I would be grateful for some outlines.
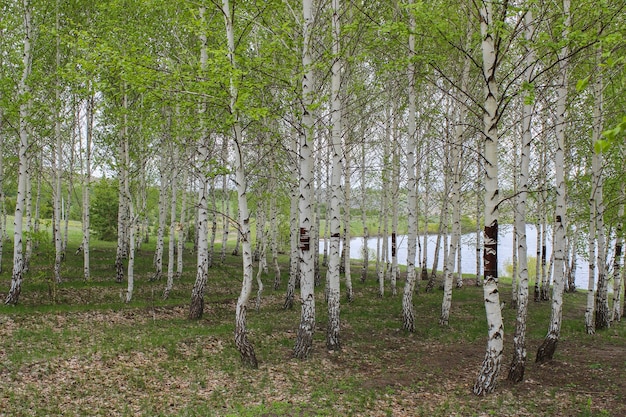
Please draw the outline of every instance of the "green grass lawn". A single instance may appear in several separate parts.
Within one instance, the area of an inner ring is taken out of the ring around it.
[[[328,352],[325,348],[326,308],[321,287],[317,289],[317,325],[312,356],[304,362],[291,358],[300,310],[282,311],[289,261],[281,256],[282,284],[278,291],[272,290],[273,271],[262,277],[266,283],[260,310],[249,308],[249,336],[261,365],[255,371],[242,365],[233,340],[235,303],[241,286],[241,258],[229,255],[224,263],[217,262],[210,270],[203,318],[194,322],[187,319],[188,305],[195,276],[195,256],[187,246],[183,276],[176,282],[168,300],[162,298],[165,280],[151,282],[154,242],[142,245],[138,253],[134,299],[129,305],[121,301],[127,285],[114,283],[115,244],[95,241],[92,245],[92,282],[82,279],[82,256],[73,255],[80,235],[73,232],[62,272],[65,281],[54,289],[52,285],[51,245],[41,245],[34,255],[31,271],[26,275],[19,305],[0,307],[0,415],[131,416],[336,416],[341,415],[370,416],[581,416],[626,415],[626,326],[616,322],[611,329],[592,336],[584,334],[584,292],[566,295],[562,336],[554,362],[535,365],[533,357],[547,330],[550,314],[550,303],[531,303],[528,331],[529,361],[524,382],[514,385],[505,381],[511,355],[515,310],[504,308],[506,347],[498,392],[486,397],[475,397],[470,391],[483,357],[487,332],[481,288],[469,285],[454,291],[449,327],[438,326],[442,291],[414,295],[417,323],[415,333],[402,331],[401,296],[378,298],[373,269],[364,284],[354,276],[355,301],[342,303],[342,352]],[[10,285],[11,244],[7,241],[3,258],[4,271],[0,276],[0,296],[5,297]],[[502,283],[501,296],[506,302],[510,297],[510,284]]]

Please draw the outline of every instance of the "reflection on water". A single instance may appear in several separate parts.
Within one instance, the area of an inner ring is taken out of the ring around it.
[[[513,243],[512,225],[501,225],[499,230],[498,257],[499,275],[505,275],[506,265],[512,263]],[[461,240],[461,269],[463,273],[476,274],[476,234],[463,234]],[[588,263],[579,256],[577,263],[575,278],[576,288],[587,289],[588,283]],[[534,225],[527,225],[527,251],[529,257],[536,257],[536,248],[537,230]],[[406,235],[399,235],[397,239],[398,262],[406,266],[408,240]],[[352,238],[350,246],[350,258],[355,259],[362,259],[363,238]],[[427,266],[430,269],[434,260],[434,254],[437,236],[431,234],[428,238]],[[377,244],[377,238],[371,238],[366,242],[371,255],[369,259],[375,259]],[[552,251],[550,234],[547,236],[547,256],[549,257]],[[443,251],[440,251],[438,266],[439,271],[443,269]],[[323,253],[324,241],[320,240],[320,253]],[[391,240],[389,236],[389,258],[391,255]],[[419,241],[421,245],[423,241],[421,237]],[[418,253],[418,260],[422,255]]]

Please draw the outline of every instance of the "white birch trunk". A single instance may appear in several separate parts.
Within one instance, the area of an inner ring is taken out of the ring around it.
[[[197,268],[196,279],[193,287],[189,317],[191,319],[197,319],[202,317],[204,306],[204,294],[208,273],[208,179],[204,173],[200,173],[200,187],[198,200],[197,227],[198,240],[197,247]],[[203,138],[198,149],[199,160],[203,162],[209,153],[207,142],[208,138]]]
[[[90,271],[90,203],[91,181],[91,161],[92,155],[91,151],[93,135],[94,105],[94,98],[91,94],[86,103],[86,142],[84,152],[84,170],[82,196],[82,240],[83,262],[83,273],[85,280],[91,280]]]
[[[72,198],[73,183],[72,174],[68,176],[67,192],[66,197],[64,208],[64,213],[63,217],[64,223],[64,228],[62,244],[62,260],[64,260],[67,249],[69,238],[69,219],[71,210]],[[38,207],[36,207],[35,216],[35,226],[37,227]],[[69,162],[69,166],[73,167],[74,163],[72,159]],[[74,143],[70,144],[71,149],[74,149]]]
[[[340,272],[341,212],[341,176],[343,171],[342,156],[342,125],[341,76],[341,62],[339,57],[340,49],[340,0],[332,0],[332,23],[333,59],[331,79],[331,143],[332,161],[331,184],[331,196],[329,208],[330,228],[329,259],[327,273],[327,287],[328,325],[326,339],[327,349],[332,351],[341,349],[340,336]],[[349,207],[345,206],[345,210],[349,210]]]
[[[452,183],[450,199],[452,203],[453,209],[452,217],[453,221],[452,233],[450,247],[450,251],[445,269],[444,284],[444,290],[441,315],[440,320],[441,325],[447,326],[449,322],[452,294],[452,284],[454,272],[455,257],[454,254],[458,252],[460,257],[461,219],[461,185],[460,181],[461,161],[461,151],[460,147],[463,146],[465,137],[464,133],[465,115],[464,105],[462,97],[458,97],[460,104],[457,110],[458,118],[454,132],[454,141],[450,144],[452,179]],[[466,91],[469,80],[470,62],[469,58],[465,58],[461,79],[461,91]],[[459,272],[456,286],[459,288],[463,285],[460,260],[459,258],[458,267]]]
[[[168,256],[167,282],[163,297],[167,299],[173,287],[173,283],[175,276],[175,272],[174,272],[176,260],[175,247],[176,249],[176,234],[177,202],[177,183],[178,171],[176,167],[179,167],[178,154],[176,146],[174,144],[172,151],[172,172],[170,178],[170,184],[171,188],[170,195],[170,223],[169,227]]]
[[[241,355],[243,362],[256,369],[258,365],[253,346],[247,338],[246,321],[247,307],[251,292],[253,279],[253,264],[249,213],[247,199],[247,185],[244,167],[243,142],[242,132],[236,102],[238,95],[238,89],[232,76],[230,82],[230,113],[233,117],[233,139],[235,162],[235,180],[238,198],[239,232],[241,237],[243,268],[242,288],[237,301],[236,309],[234,338],[236,346]],[[233,19],[230,6],[229,0],[223,0],[222,9],[224,14],[228,46],[228,55],[231,67],[234,71],[236,67]]]
[[[30,0],[23,0],[24,16],[24,28],[22,74],[18,86],[17,95],[20,100],[19,113],[19,148],[18,153],[19,157],[18,182],[14,223],[14,243],[13,266],[11,286],[4,303],[14,305],[19,301],[24,270],[22,245],[23,233],[23,218],[25,206],[27,175],[28,177],[28,159],[29,135],[28,120],[30,116],[30,109],[25,97],[29,90],[27,81],[31,73],[32,54],[31,45],[32,28]]]
[[[127,197],[129,204],[128,208],[129,210],[129,227],[128,231],[129,245],[128,254],[127,277],[127,288],[125,302],[130,303],[132,299],[134,288],[134,267],[136,248],[135,244],[136,234],[136,226],[137,218],[134,212],[133,206],[130,194],[128,194]]]
[[[416,22],[412,11],[410,17],[409,54],[409,62],[407,71],[408,79],[408,98],[409,102],[408,117],[407,162],[408,213],[407,214],[408,228],[407,273],[402,302],[403,322],[403,328],[411,332],[415,331],[415,314],[413,304],[413,295],[416,283],[416,272],[415,263],[416,259],[417,227],[417,194],[416,171],[416,161],[415,154],[417,147],[416,113],[415,64],[412,62],[415,55],[415,32]],[[413,4],[413,0],[409,0],[409,5]]]
[[[124,182],[123,180],[124,188],[123,189],[127,211],[127,218],[125,223],[126,229],[125,235],[128,240],[125,242],[128,260],[127,269],[127,284],[126,303],[130,302],[132,298],[134,285],[134,266],[136,247],[136,227],[138,219],[134,209],[130,189],[130,179],[129,175],[130,161],[129,142],[128,137],[124,134],[124,154],[125,160],[123,161],[125,173]]]
[[[125,189],[128,178],[128,168],[126,165],[126,155],[128,138],[127,131],[127,117],[124,113],[123,120],[123,125],[120,134],[118,150],[118,193],[119,197],[118,212],[118,238],[117,242],[115,266],[116,270],[116,282],[121,283],[124,275],[123,266],[123,259],[127,257],[128,239],[128,230],[129,224],[128,214],[129,206],[126,197]],[[126,111],[128,108],[127,94],[124,93],[123,100],[123,106]]]
[[[391,143],[392,151],[392,183],[391,187],[392,199],[391,209],[392,213],[391,226],[391,257],[390,286],[393,297],[397,295],[397,281],[399,276],[398,259],[398,255],[397,251],[398,245],[397,239],[398,233],[399,209],[399,199],[400,165],[398,144],[399,140],[398,118],[397,111],[394,111],[393,122],[393,138]]]
[[[590,207],[590,211],[588,237],[588,289],[585,316],[585,328],[587,334],[595,334],[595,323],[594,319],[595,301],[596,255],[596,215],[595,194],[597,191],[597,155],[593,152],[592,159],[592,170],[591,193],[589,201]]]
[[[311,248],[311,233],[313,217],[313,186],[314,158],[313,154],[314,136],[314,122],[312,110],[315,76],[312,64],[311,51],[313,20],[313,0],[302,0],[303,18],[303,33],[302,66],[304,73],[302,80],[302,113],[300,137],[300,173],[299,190],[300,194],[298,207],[299,219],[299,243],[301,291],[301,318],[294,350],[294,357],[301,359],[306,358],[310,353],[312,346],[315,327],[315,307],[314,284],[315,274],[313,257],[317,255],[317,248]]]
[[[445,191],[441,203],[439,218],[439,223],[435,246],[434,249],[433,260],[431,272],[425,291],[430,292],[434,289],[437,278],[437,269],[442,245],[441,244],[442,239],[445,232],[445,225],[447,216],[446,213],[446,207],[448,203],[446,192]],[[447,177],[444,180],[444,190],[448,190]]]
[[[3,133],[3,123],[4,113],[2,108],[0,108],[0,273],[4,272],[2,266],[3,251],[3,247],[5,238],[6,230],[5,215],[6,217],[5,197],[3,183],[4,185],[4,151],[5,153],[4,145],[5,137]]]
[[[328,258],[330,235],[330,210],[331,188],[330,184],[331,168],[328,164],[323,164],[325,176],[325,191],[324,200],[325,198],[324,226],[321,237],[324,241],[324,246],[323,250],[322,263],[323,267],[328,267]],[[325,160],[330,161],[331,159],[331,146],[326,146]]]
[[[320,238],[320,225],[321,209],[320,204],[318,198],[321,194],[319,191],[321,190],[321,184],[319,184],[322,181],[318,181],[318,185],[314,190],[314,218],[312,232],[312,247],[319,248]],[[321,285],[321,278],[319,256],[319,252],[317,249],[315,255],[313,256],[314,266],[314,286],[317,287]],[[316,159],[314,159],[314,166],[319,166]],[[322,147],[319,145],[318,149]],[[321,137],[320,139],[320,145],[321,143]],[[314,177],[316,176],[314,173]]]
[[[512,282],[511,289],[511,304],[510,308],[517,309],[518,303],[519,288],[518,265],[518,228],[517,230],[518,222],[519,210],[514,206],[513,215],[512,240],[512,265],[511,278]],[[513,194],[517,203],[519,200],[519,194],[518,153],[518,146],[517,141],[514,141],[513,148]]]
[[[453,225],[449,251],[444,269],[444,288],[440,324],[446,326],[448,325],[451,305],[455,262],[455,256],[460,244],[460,177],[459,173],[460,167],[460,153],[459,146],[461,146],[463,138],[463,128],[460,124],[460,119],[455,130],[455,142],[450,144],[452,180],[450,199],[453,206],[453,211],[452,215],[453,221]]]
[[[532,137],[532,124],[533,104],[525,100],[522,111],[522,142],[518,189],[519,193],[516,199],[516,219],[518,270],[518,282],[516,328],[513,343],[514,352],[507,379],[513,382],[522,382],[524,377],[527,356],[526,341],[526,330],[529,294],[526,222],[526,209],[528,192],[530,156]],[[535,62],[535,54],[532,44],[534,32],[534,24],[532,10],[527,10],[525,17],[525,39],[529,45],[526,58],[526,81],[531,82],[533,75],[533,66]]]
[[[226,174],[222,176],[222,217],[221,215],[222,223],[222,243],[220,257],[220,262],[224,263],[226,258],[226,250],[228,242],[229,233],[230,197],[228,186],[228,175]],[[228,166],[228,142],[225,137],[222,146],[222,157],[224,166]]]
[[[257,295],[255,303],[255,308],[257,312],[260,311],[262,294],[264,289],[264,284],[263,286],[262,278],[263,268],[261,264],[261,259],[259,262],[256,276],[257,286]],[[263,258],[266,254],[266,246],[267,248],[266,242],[263,242],[260,250],[260,254]]]
[[[196,230],[197,236],[197,267],[195,283],[192,291],[190,308],[188,317],[191,319],[198,319],[202,317],[204,308],[204,294],[208,273],[208,184],[209,180],[205,171],[202,168],[198,174],[200,186],[198,198]],[[201,166],[209,157],[209,144],[210,138],[203,124],[202,126],[200,142],[197,149],[197,160]],[[201,45],[201,71],[206,71],[208,62],[207,37],[205,33],[201,32],[200,37]],[[202,103],[198,111],[198,115],[202,124],[207,110],[206,103]],[[199,10],[200,17],[203,27],[205,22],[205,7],[201,6]]]
[[[595,196],[597,235],[597,260],[598,282],[595,307],[595,328],[598,330],[609,328],[611,320],[611,315],[608,298],[608,283],[606,259],[606,237],[604,221],[604,208],[603,183],[604,159],[602,153],[592,151],[593,157],[597,159],[597,163],[595,167],[595,177],[597,186]],[[594,125],[592,134],[594,145],[601,137],[603,122],[603,84],[602,69],[598,68],[596,72],[596,77],[594,85]],[[602,58],[602,49],[598,47],[597,56],[597,61],[600,62]]]
[[[216,179],[212,178],[210,181],[210,192],[209,190],[212,205],[211,210],[212,213],[211,218],[211,229],[209,241],[209,248],[208,252],[207,265],[209,269],[213,266],[213,262],[215,251],[215,243],[217,236],[217,229],[218,211],[217,200]]]
[[[554,276],[551,315],[548,333],[545,338],[537,353],[536,362],[551,360],[556,349],[561,329],[564,279],[566,214],[566,188],[564,167],[565,163],[564,153],[565,141],[565,130],[567,118],[567,98],[569,79],[569,48],[565,45],[559,53],[559,63],[561,79],[557,89],[558,96],[556,114],[556,137],[557,141],[555,155],[556,200],[554,234],[553,242],[554,264],[553,268]],[[568,39],[570,22],[570,0],[563,0],[563,12],[565,19],[563,27],[562,39]]]
[[[597,141],[601,139],[602,123],[602,80],[601,69],[597,67],[593,90],[594,98],[592,140],[591,192],[589,199],[590,216],[589,221],[588,249],[589,259],[588,263],[589,269],[587,301],[585,315],[585,325],[587,334],[594,334],[598,324],[602,329],[604,320],[596,313],[605,312],[604,317],[608,322],[608,299],[605,292],[604,298],[602,294],[608,288],[604,284],[606,280],[604,254],[604,245],[603,206],[602,201],[603,197],[602,176],[602,154],[594,151]],[[596,302],[602,302],[603,298],[607,302],[606,311]],[[597,62],[601,61],[601,48],[597,48]],[[598,285],[596,290],[596,271]],[[594,311],[597,319],[594,322]]]
[[[270,241],[272,258],[272,262],[274,269],[274,289],[278,290],[281,283],[281,271],[278,259],[279,245],[279,239],[277,207],[276,197],[277,191],[275,182],[273,178],[271,186],[272,191],[270,199],[270,231],[271,237]],[[272,177],[275,178],[274,168],[275,164],[272,164]]]
[[[188,179],[188,172],[186,169],[184,172],[181,189],[181,209],[179,221],[177,228],[177,267],[176,278],[180,279],[182,275],[184,266],[183,259],[184,246],[186,238],[186,233],[187,229],[186,222],[187,187]]]
[[[623,249],[623,223],[622,219],[624,218],[624,202],[626,199],[626,183],[622,181],[620,193],[621,195],[621,202],[618,209],[618,218],[620,219],[617,224],[615,233],[616,235],[615,240],[613,266],[613,280],[614,278],[613,294],[612,321],[617,322],[621,321],[622,314],[622,293],[621,288],[622,282],[620,273],[623,267],[622,263]],[[623,172],[626,172],[625,166],[626,156],[623,152],[624,148],[622,145],[621,150]]]
[[[25,197],[26,233],[26,237],[23,268],[25,273],[29,272],[30,260],[32,256],[33,241],[32,237],[33,227],[32,204],[32,176],[33,162],[31,158],[27,156],[27,161],[26,192]]]
[[[428,281],[427,258],[428,260],[428,246],[429,204],[430,164],[428,153],[423,157],[425,158],[426,168],[424,172],[423,185],[424,183],[424,191],[422,195],[423,206],[424,228],[423,230],[422,257],[420,265],[421,269],[421,281]]]
[[[537,263],[540,263],[541,279],[541,287],[539,293],[539,300],[543,301],[547,301],[550,299],[549,292],[550,287],[549,285],[548,260],[548,247],[546,243],[548,240],[548,226],[547,203],[548,198],[547,183],[547,173],[544,165],[542,163],[541,168],[543,175],[542,174],[541,208],[541,260],[537,259]],[[545,134],[544,135],[544,140],[543,159],[544,163],[547,162],[547,146]]]
[[[481,203],[479,190],[480,190],[479,182],[477,177],[476,185],[476,205],[475,209],[476,219],[476,243],[475,247],[476,257],[476,286],[481,286],[482,284],[481,276],[482,270],[482,258],[481,241],[482,243],[481,234]]]
[[[483,289],[488,331],[488,337],[486,353],[479,373],[473,389],[475,395],[485,395],[494,392],[501,366],[503,346],[504,329],[498,289],[497,247],[498,239],[499,200],[498,169],[498,137],[497,126],[499,105],[498,100],[498,84],[496,78],[496,73],[498,65],[498,53],[493,33],[495,24],[491,2],[483,2],[479,9],[482,40],[481,48],[482,52],[482,68],[485,81],[484,92],[483,132],[485,139],[484,157],[485,171],[485,206],[484,217],[485,221],[484,244],[484,270]]]
[[[366,168],[366,141],[363,139],[362,144],[361,174],[360,178],[361,192],[361,219],[363,226],[363,241],[362,245],[363,249],[363,261],[361,273],[361,282],[364,283],[367,279],[369,264],[369,250],[367,244],[369,237],[369,231],[367,223],[367,191]]]
[[[351,163],[349,147],[346,144],[344,154],[345,169],[344,188],[344,220],[344,234],[343,238],[344,242],[343,250],[344,256],[344,272],[346,291],[346,298],[348,302],[353,301],[354,297],[351,275],[351,257],[350,259],[351,241],[350,225],[351,215],[351,183],[350,179],[351,175]]]
[[[380,253],[377,253],[377,271],[379,286],[378,297],[384,297],[385,282],[387,270],[388,254],[388,197],[390,162],[389,156],[390,152],[389,148],[391,144],[391,130],[390,119],[391,117],[389,109],[387,107],[385,117],[385,137],[383,143],[383,156],[381,204],[381,209],[378,234],[378,247],[382,247]],[[382,244],[379,243],[382,239]]]
[[[290,260],[289,277],[284,305],[284,309],[292,309],[295,295],[295,289],[298,279],[300,271],[298,238],[299,234],[298,225],[299,225],[298,214],[298,201],[299,195],[297,182],[294,177],[294,181],[291,185],[290,208]],[[298,144],[297,139],[292,137],[290,142],[291,144],[291,151],[294,155],[298,155]],[[294,176],[299,176],[299,168],[296,164],[293,168]]]
[[[138,232],[135,239],[137,248],[141,247],[142,243],[149,243],[149,228],[147,210],[147,189],[146,170],[147,158],[145,154],[140,160],[140,168],[141,172],[139,179],[138,206],[141,207],[138,216],[137,226]],[[140,220],[141,216],[144,219]]]
[[[164,241],[166,222],[166,218],[167,212],[166,208],[168,201],[168,182],[169,178],[166,172],[168,168],[166,152],[169,153],[164,139],[161,143],[160,147],[161,149],[159,175],[160,176],[158,207],[158,221],[157,238],[154,259],[155,272],[150,281],[156,281],[162,279],[163,267]]]
[[[266,258],[263,254],[263,247],[267,245],[266,224],[266,218],[265,205],[264,201],[259,201],[257,205],[256,216],[256,231],[255,248],[253,254],[253,260],[257,262],[260,268],[265,272],[267,271],[267,265]]]
[[[53,199],[54,222],[53,231],[53,235],[55,246],[54,277],[57,284],[62,281],[60,272],[62,259],[62,245],[60,225],[61,225],[61,203],[62,181],[62,150],[61,123],[60,80],[57,72],[55,91],[55,126],[54,130],[55,142],[55,146],[53,154],[53,165],[55,176]],[[60,71],[60,37],[58,33],[59,27],[59,0],[56,0],[56,19],[55,26],[57,31],[56,40],[56,51],[55,58],[57,71]]]

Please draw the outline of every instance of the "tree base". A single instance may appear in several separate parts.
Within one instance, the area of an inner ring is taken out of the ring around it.
[[[193,297],[191,303],[188,317],[190,320],[194,320],[202,318],[204,306],[204,302],[203,297]]]
[[[293,310],[294,298],[293,294],[288,294],[285,299],[284,303],[283,304],[283,309],[286,310]]]
[[[539,348],[537,354],[536,359],[536,363],[544,363],[553,359],[554,352],[555,352],[557,347],[558,339],[554,337],[548,336]]]
[[[611,319],[609,310],[608,305],[600,304],[597,309],[595,319],[595,326],[596,330],[602,330],[610,328]]]
[[[254,369],[258,369],[258,362],[253,347],[248,340],[246,336],[245,331],[242,333],[238,331],[235,334],[235,343],[239,352],[241,356],[242,363],[247,366]]]
[[[297,359],[307,359],[312,349],[312,340],[313,338],[311,333],[303,330],[299,329],[294,350],[293,357]]]
[[[490,351],[487,351],[486,356],[484,360],[479,374],[473,389],[473,393],[478,396],[486,395],[492,393],[495,389],[500,367],[500,357],[493,357]]]
[[[510,381],[514,383],[519,383],[523,381],[525,370],[525,363],[516,358],[511,365],[507,378]]]

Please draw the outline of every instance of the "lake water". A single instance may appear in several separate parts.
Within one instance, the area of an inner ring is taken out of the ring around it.
[[[512,263],[513,243],[513,229],[511,225],[500,225],[499,230],[498,255],[498,263],[499,275],[505,275],[506,265]],[[461,269],[463,273],[476,274],[476,233],[461,235]],[[576,287],[580,289],[587,289],[588,283],[588,263],[582,258],[578,256],[575,278]],[[537,230],[534,225],[527,225],[527,238],[528,256],[536,258],[536,248]],[[406,266],[408,239],[406,235],[398,235],[397,242],[398,263]],[[363,237],[351,239],[350,255],[351,259],[363,259]],[[434,254],[437,236],[429,234],[428,241],[427,267],[431,268],[434,261]],[[370,252],[370,260],[375,260],[377,245],[377,238],[370,238],[367,242],[367,246]],[[547,236],[547,256],[550,257],[552,251],[550,234]],[[443,270],[443,252],[441,248],[437,270]],[[325,242],[320,240],[320,253],[323,253]],[[389,236],[389,259],[391,255],[391,240]],[[419,241],[422,242],[422,236]]]

